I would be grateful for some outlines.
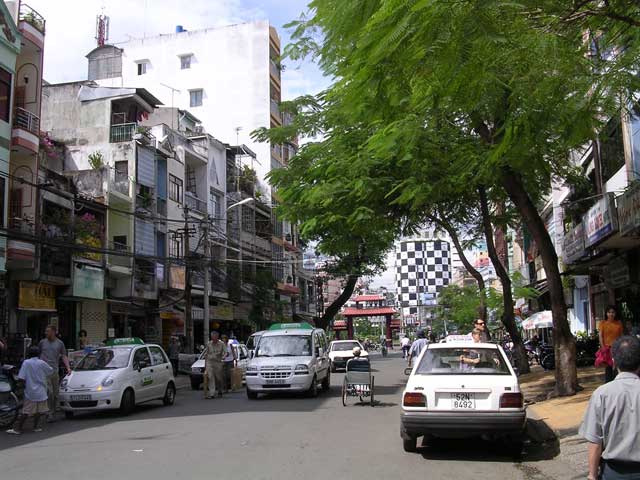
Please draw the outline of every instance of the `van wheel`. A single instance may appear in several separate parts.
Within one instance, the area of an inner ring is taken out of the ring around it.
[[[251,400],[255,400],[258,399],[258,393],[247,388],[246,390],[247,398]]]
[[[322,383],[322,390],[325,391],[329,391],[330,387],[330,380],[331,376],[329,372],[327,372],[327,374],[323,380]]]
[[[408,453],[413,453],[417,452],[417,439],[416,437],[413,437],[409,438],[403,438],[403,450]]]
[[[333,374],[334,373],[336,372],[336,368],[334,363],[332,361],[330,364],[330,370]]]
[[[135,406],[135,396],[133,391],[129,387],[123,394],[120,406],[120,410],[121,414],[126,416],[130,414],[134,410]]]
[[[65,418],[70,419],[74,417],[74,412],[72,411],[66,411],[64,412]]]
[[[163,398],[163,404],[166,406],[174,405],[176,393],[176,389],[173,383],[171,381],[167,386],[164,397]]]
[[[307,394],[310,398],[314,398],[318,396],[318,389],[317,380],[316,376],[314,376],[310,387],[307,393]]]
[[[191,377],[190,381],[191,385],[191,389],[196,391],[200,389],[201,382],[200,379],[192,377]]]

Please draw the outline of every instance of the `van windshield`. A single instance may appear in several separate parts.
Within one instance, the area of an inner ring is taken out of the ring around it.
[[[311,356],[311,335],[279,335],[275,336],[264,336],[259,340],[256,357],[276,357],[299,356]]]

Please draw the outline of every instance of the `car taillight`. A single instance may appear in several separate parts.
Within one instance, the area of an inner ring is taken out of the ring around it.
[[[500,408],[523,408],[523,397],[521,393],[503,393],[500,399]]]
[[[407,407],[426,407],[426,399],[423,394],[416,392],[405,392],[403,400],[403,405]]]

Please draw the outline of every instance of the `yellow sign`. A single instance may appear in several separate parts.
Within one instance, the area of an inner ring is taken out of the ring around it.
[[[221,320],[225,320],[230,321],[234,319],[234,306],[229,304],[222,305],[216,306],[211,307],[211,311],[210,315],[211,319]]]
[[[55,312],[56,310],[56,302],[55,297],[56,295],[55,286],[42,283],[21,281],[19,284],[19,303],[18,308],[24,310],[29,310]]]

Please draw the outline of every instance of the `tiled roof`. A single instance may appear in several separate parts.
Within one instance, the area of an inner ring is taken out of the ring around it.
[[[363,308],[348,307],[341,313],[345,316],[379,316],[392,315],[396,313],[395,309],[391,307],[385,307]]]
[[[371,294],[365,295],[367,294],[363,295],[359,295],[355,297],[353,301],[357,302],[378,301],[385,300],[385,296],[378,294]]]

